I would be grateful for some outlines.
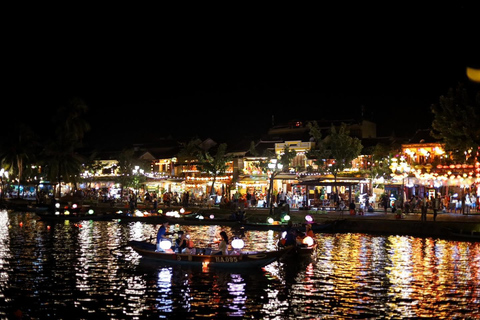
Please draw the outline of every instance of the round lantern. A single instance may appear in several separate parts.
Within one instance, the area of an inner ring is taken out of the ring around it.
[[[290,220],[290,216],[288,214],[286,215],[285,215],[283,219],[286,221],[289,221]]]
[[[231,244],[232,248],[237,249],[242,249],[244,246],[244,241],[241,239],[237,239],[237,238],[233,240],[232,240]]]
[[[313,222],[314,219],[313,218],[311,215],[306,215],[305,218],[305,220],[309,223]]]
[[[303,240],[303,244],[306,244],[308,246],[312,246],[314,242],[313,238],[312,238],[309,236],[305,237]]]
[[[271,217],[270,216],[267,220],[268,223],[272,224],[274,221],[275,220]]]
[[[160,243],[160,248],[164,250],[167,250],[171,248],[171,242],[168,240],[162,240]]]

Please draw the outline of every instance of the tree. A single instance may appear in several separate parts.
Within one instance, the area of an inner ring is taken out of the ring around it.
[[[210,196],[214,194],[214,186],[217,176],[225,173],[228,168],[228,164],[231,160],[231,156],[226,156],[227,144],[222,142],[217,148],[215,156],[210,155],[209,151],[198,152],[198,161],[199,159],[198,165],[202,170],[208,173],[213,176],[212,187],[210,192]]]
[[[124,149],[117,157],[118,161],[118,182],[121,184],[122,188],[121,194],[123,195],[123,187],[133,187],[134,189],[138,189],[140,185],[146,181],[146,177],[141,174],[133,174],[135,167],[139,166],[139,169],[145,170],[146,164],[134,157],[135,153],[133,147],[128,149]]]
[[[446,96],[440,96],[438,104],[431,105],[431,111],[434,115],[431,133],[432,137],[442,140],[446,151],[449,151],[456,160],[466,161],[469,160],[476,161],[480,144],[480,89],[475,95],[475,99],[472,98],[464,85],[460,83],[455,89],[450,88]]]
[[[3,152],[0,155],[1,162],[5,169],[11,173],[10,176],[16,176],[18,189],[17,198],[20,198],[20,186],[23,180],[25,172],[31,169],[31,165],[35,162],[35,147],[38,146],[34,133],[30,127],[24,124],[17,124],[13,130],[6,132],[9,136],[2,147]]]
[[[289,146],[288,145],[284,147],[284,152],[280,157],[280,163],[281,163],[283,167],[283,171],[288,170],[292,161],[296,156],[297,154],[295,150],[290,150]]]
[[[325,139],[321,140],[321,133],[317,123],[310,123],[310,133],[316,142],[316,147],[308,152],[308,157],[313,157],[321,170],[331,173],[334,177],[335,185],[336,183],[338,174],[346,168],[351,167],[351,162],[360,155],[360,153],[363,147],[360,140],[355,137],[351,137],[345,125],[343,122],[338,130],[332,124],[330,131],[330,133]],[[338,191],[336,187],[336,192],[338,195]]]
[[[76,153],[76,149],[81,146],[84,135],[90,130],[90,125],[81,117],[87,112],[88,108],[82,99],[74,98],[68,101],[66,105],[59,108],[53,119],[53,124],[55,128],[54,135],[47,144],[44,151],[45,161],[48,177],[51,181],[55,181],[59,184],[58,196],[61,196],[61,182],[72,183],[76,189],[76,182],[82,168],[82,158]]]

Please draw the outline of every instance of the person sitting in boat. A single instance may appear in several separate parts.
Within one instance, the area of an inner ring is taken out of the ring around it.
[[[296,243],[297,233],[295,229],[291,228],[287,230],[285,238],[284,246],[296,245]]]
[[[169,221],[165,221],[160,227],[157,233],[156,246],[156,251],[159,252],[163,252],[164,250],[160,248],[160,242],[166,240],[168,240],[169,241],[167,237],[166,238],[167,229],[169,225]]]
[[[306,231],[305,235],[310,237],[313,238],[315,237],[314,232],[313,232],[311,224],[306,224]]]
[[[218,251],[212,253],[212,254],[219,255],[228,255],[228,246],[229,240],[227,235],[225,231],[221,231],[220,234],[221,240],[218,246]]]
[[[175,241],[175,252],[178,253],[184,253],[188,247],[189,239],[188,241],[187,236],[183,231],[179,231],[178,233],[178,237]]]

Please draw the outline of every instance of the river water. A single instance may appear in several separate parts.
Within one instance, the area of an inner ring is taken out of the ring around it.
[[[123,223],[116,221],[91,221],[52,223],[37,221],[33,213],[9,213],[0,210],[0,319],[8,319],[23,315],[23,319],[221,319],[229,317],[247,319],[406,319],[431,317],[437,319],[480,319],[480,243],[405,236],[384,236],[355,233],[335,234],[316,234],[319,245],[312,258],[280,260],[260,269],[226,271],[152,264],[143,260],[126,244],[128,240],[143,240],[155,236],[158,226],[144,223]],[[237,233],[228,227],[212,226],[176,226],[189,233],[198,247],[213,240],[220,230],[225,230],[231,236]],[[248,249],[274,249],[277,235],[271,231],[248,231],[244,234]]]

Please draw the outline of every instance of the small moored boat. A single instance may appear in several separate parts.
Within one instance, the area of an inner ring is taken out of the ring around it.
[[[223,255],[193,254],[181,253],[155,252],[156,245],[145,241],[129,241],[128,245],[145,259],[154,260],[162,263],[178,265],[186,265],[206,267],[238,268],[262,267],[279,259],[291,250],[294,247],[288,247],[280,249],[276,251],[258,251],[240,252],[239,254]]]

